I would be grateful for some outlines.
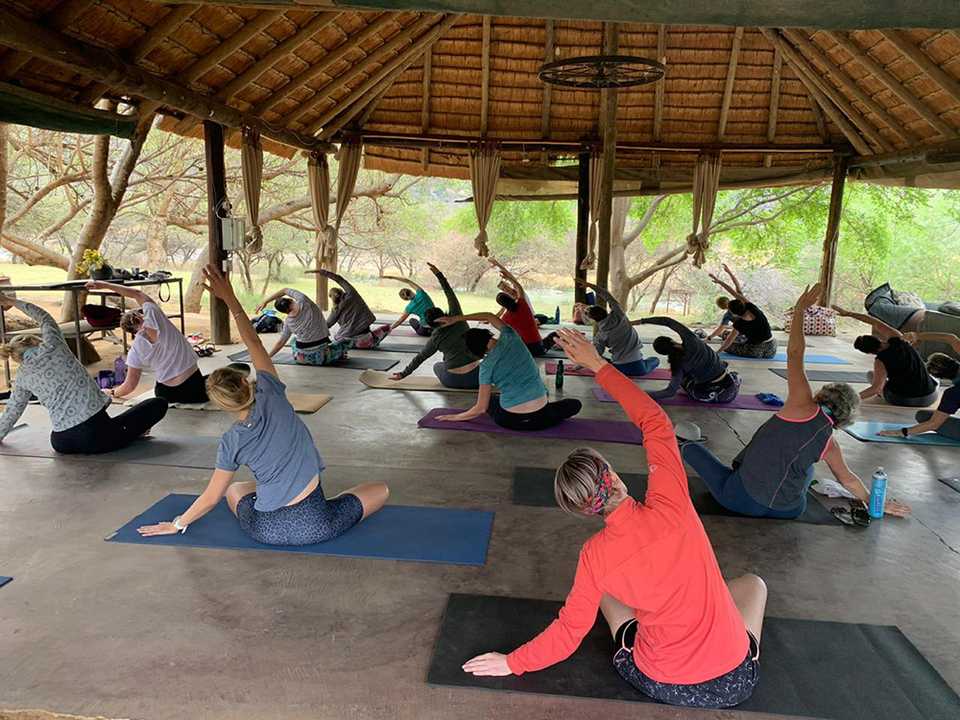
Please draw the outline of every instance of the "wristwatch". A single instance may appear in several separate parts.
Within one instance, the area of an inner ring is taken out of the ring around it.
[[[180,534],[184,534],[189,526],[187,525],[181,525],[180,520],[181,516],[177,515],[172,522],[172,523],[176,529]]]
[[[901,433],[905,438],[909,436],[908,427],[902,427],[901,429]]]

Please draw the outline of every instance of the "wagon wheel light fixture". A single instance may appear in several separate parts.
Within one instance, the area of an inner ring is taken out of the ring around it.
[[[554,85],[584,89],[624,88],[652,83],[663,78],[666,68],[662,63],[647,58],[622,55],[600,55],[565,58],[541,65],[538,76],[541,81]]]

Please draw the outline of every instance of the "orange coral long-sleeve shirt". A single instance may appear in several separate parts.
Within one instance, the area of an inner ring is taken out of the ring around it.
[[[574,584],[557,619],[539,635],[507,656],[508,666],[516,674],[542,669],[570,657],[594,624],[602,595],[608,594],[634,609],[639,627],[633,652],[637,668],[655,681],[676,684],[693,684],[710,680],[735,668],[746,656],[749,643],[744,622],[726,586],[708,538],[690,500],[686,476],[670,419],[657,403],[609,363],[596,374],[597,381],[619,402],[630,419],[643,431],[649,466],[648,490],[643,504],[629,497],[605,518],[605,528],[588,540],[581,551]]]

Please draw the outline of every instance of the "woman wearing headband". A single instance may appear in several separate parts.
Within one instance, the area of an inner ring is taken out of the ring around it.
[[[643,503],[630,497],[618,474],[601,454],[589,448],[576,449],[556,471],[555,494],[559,507],[577,516],[602,518],[605,528],[587,541],[581,551],[573,586],[557,619],[538,636],[507,655],[489,652],[467,661],[462,669],[476,675],[501,676],[541,670],[569,657],[594,625],[598,607],[609,625],[614,645],[613,666],[625,681],[648,696],[665,703],[704,708],[733,707],[749,698],[758,680],[759,647],[766,599],[766,586],[759,577],[750,574],[725,583],[708,538],[690,500],[687,480],[671,421],[656,402],[601,357],[584,337],[570,330],[561,330],[557,341],[572,360],[596,372],[596,381],[616,399],[630,418],[643,432],[649,467],[648,489]]]

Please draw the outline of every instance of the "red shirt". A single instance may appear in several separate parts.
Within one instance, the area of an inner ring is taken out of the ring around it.
[[[557,619],[542,633],[507,656],[508,665],[515,674],[542,669],[569,657],[595,623],[602,594],[608,594],[634,609],[639,626],[633,651],[637,668],[655,681],[674,684],[693,684],[711,680],[730,671],[742,662],[750,646],[744,622],[726,586],[708,538],[690,500],[686,475],[670,420],[658,404],[609,363],[596,374],[596,379],[621,405],[629,417],[643,432],[649,467],[648,491],[644,503],[628,498],[605,518],[605,528],[588,540],[582,548],[573,586]]]
[[[530,307],[522,295],[517,301],[517,307],[514,311],[506,310],[502,316],[502,320],[516,331],[525,344],[534,344],[542,340],[536,320]]]

